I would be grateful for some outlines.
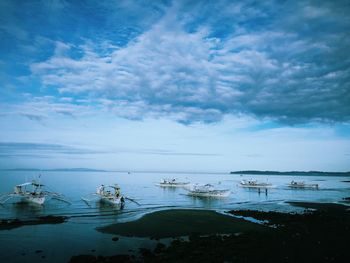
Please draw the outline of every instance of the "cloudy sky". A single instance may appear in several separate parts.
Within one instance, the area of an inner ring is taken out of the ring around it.
[[[81,167],[127,170],[193,171],[224,172],[247,169],[348,171],[350,166],[350,5],[348,1],[171,1],[55,1],[21,1],[1,0],[0,8],[0,168],[48,168]]]

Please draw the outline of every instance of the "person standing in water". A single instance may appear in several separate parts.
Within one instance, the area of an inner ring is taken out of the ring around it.
[[[98,187],[97,192],[97,194],[102,195],[104,194],[104,189],[105,189],[104,185],[100,185],[102,186]]]
[[[120,187],[117,185],[115,185],[115,195],[118,199],[120,195]]]

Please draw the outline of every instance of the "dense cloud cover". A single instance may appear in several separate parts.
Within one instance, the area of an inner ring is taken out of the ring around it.
[[[191,1],[155,2],[151,5],[128,1],[104,4],[88,1],[85,5],[77,7],[76,3],[58,1],[55,5],[40,7],[41,13],[47,12],[51,14],[48,24],[56,35],[47,35],[43,24],[42,31],[25,34],[36,34],[33,49],[46,48],[46,53],[27,63],[27,73],[25,81],[34,79],[40,85],[39,89],[30,89],[31,96],[16,106],[16,110],[31,119],[38,120],[48,112],[77,116],[95,111],[108,111],[120,117],[131,119],[141,119],[145,117],[161,117],[170,118],[183,123],[220,121],[225,115],[249,115],[261,119],[270,119],[289,124],[312,122],[350,122],[350,116],[350,6],[347,1],[262,1],[258,3],[251,1]],[[66,13],[63,24],[65,31],[56,29],[58,17]],[[9,32],[11,24],[7,23],[4,28]],[[8,17],[14,26],[14,17]],[[22,36],[28,40],[34,36]],[[16,27],[18,33],[21,24]]]

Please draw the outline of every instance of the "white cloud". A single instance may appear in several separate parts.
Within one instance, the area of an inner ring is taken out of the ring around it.
[[[57,88],[64,96],[71,94],[81,99],[91,98],[109,100],[109,108],[118,116],[134,119],[158,115],[177,115],[179,120],[184,122],[201,121],[207,122],[220,120],[224,114],[252,113],[259,118],[268,117],[289,123],[302,122],[309,120],[350,121],[349,106],[342,95],[344,89],[348,89],[347,82],[338,83],[337,79],[329,77],[339,72],[337,61],[327,62],[338,51],[337,46],[331,48],[324,36],[311,40],[294,32],[278,28],[261,31],[249,31],[231,32],[231,38],[221,39],[211,36],[210,26],[200,24],[195,31],[188,32],[185,27],[194,17],[184,15],[180,20],[178,6],[172,6],[156,24],[123,47],[107,45],[108,49],[104,50],[108,41],[78,46],[57,41],[54,55],[46,61],[32,64],[31,69],[34,75],[39,77],[45,86]],[[322,16],[318,7],[311,11],[311,6],[299,6],[301,12],[306,9],[315,16]],[[70,49],[78,49],[84,56],[75,58],[68,56]],[[322,107],[332,96],[334,104],[331,112]],[[321,65],[316,61],[309,60],[316,55],[324,60]],[[280,24],[292,23],[287,19]],[[307,99],[309,103],[299,107]],[[319,77],[325,72],[325,77]]]

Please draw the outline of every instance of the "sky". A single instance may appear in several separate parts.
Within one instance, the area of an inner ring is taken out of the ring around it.
[[[0,8],[0,168],[40,168],[45,169],[83,167],[101,169],[137,171],[170,171],[225,172],[240,170],[299,170],[350,171],[350,1],[198,1],[194,0],[166,1],[95,1],[33,0],[23,1],[1,0]]]

